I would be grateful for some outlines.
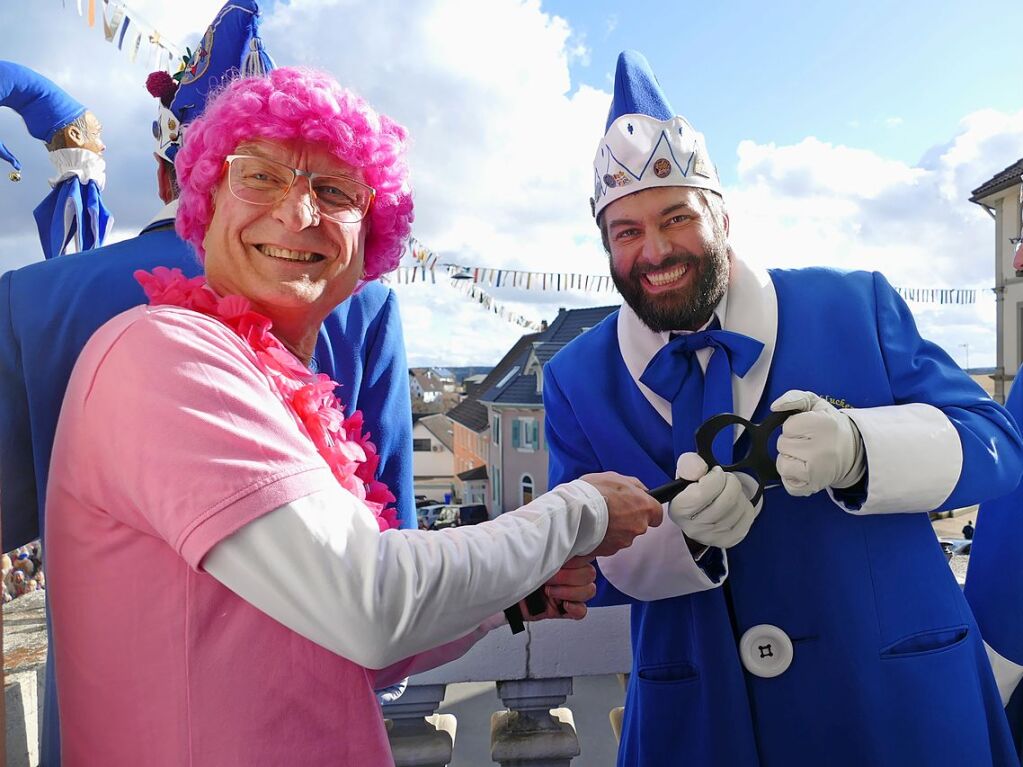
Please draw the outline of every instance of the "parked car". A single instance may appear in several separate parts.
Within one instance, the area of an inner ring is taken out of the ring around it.
[[[487,507],[483,504],[468,504],[459,506],[459,525],[471,525],[486,521],[488,518]]]
[[[453,505],[446,505],[441,507],[431,527],[435,530],[458,526],[459,520],[458,507]]]
[[[435,529],[434,525],[440,513],[445,507],[441,504],[433,504],[421,506],[417,508],[417,515],[420,529]]]
[[[951,558],[954,553],[954,543],[951,539],[939,538],[939,543],[947,560]]]
[[[939,538],[939,542],[948,560],[953,556],[969,556],[972,549],[972,540],[960,538]]]

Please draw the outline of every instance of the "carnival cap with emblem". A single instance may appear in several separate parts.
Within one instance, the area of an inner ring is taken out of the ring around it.
[[[696,131],[685,118],[675,114],[644,56],[628,49],[620,54],[617,63],[613,97],[605,129],[594,159],[594,195],[591,199],[591,211],[596,218],[607,205],[624,196],[649,188],[675,186],[692,186],[722,194],[716,170],[708,155],[703,135]]]
[[[153,72],[147,80],[146,86],[150,93],[161,101],[158,118],[153,122],[153,133],[157,143],[157,154],[172,163],[182,143],[185,127],[204,112],[207,98],[225,82],[233,77],[265,74],[276,67],[264,48],[258,33],[260,14],[259,4],[253,0],[232,0],[224,5],[207,29],[195,51],[185,55],[180,71],[172,76],[165,72]]]
[[[47,259],[65,253],[73,238],[78,252],[101,246],[114,220],[100,197],[105,184],[105,162],[98,152],[78,145],[51,150],[48,146],[48,156],[58,173],[48,180],[52,190],[33,211],[44,255]],[[61,130],[87,113],[88,109],[46,77],[23,65],[8,61],[0,61],[0,105],[9,107],[20,113],[32,137],[50,144]],[[9,177],[14,181],[20,180],[21,163],[6,147],[0,144],[0,158],[8,161],[14,168]]]

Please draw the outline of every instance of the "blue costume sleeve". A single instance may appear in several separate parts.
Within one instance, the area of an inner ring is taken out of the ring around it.
[[[984,639],[1000,656],[1023,666],[1023,481],[1008,495],[981,505],[972,547],[965,589],[965,593],[978,622]],[[1023,381],[1018,373],[1006,403],[1007,410],[1019,422],[1023,422]]]
[[[909,308],[881,274],[874,273],[880,340],[895,404],[924,403],[940,409],[958,432],[962,449],[962,467],[957,484],[940,509],[962,508],[1011,491],[1017,484],[1023,471],[1023,441],[1014,421],[1004,409],[996,403],[937,345],[921,338]]]
[[[2,539],[5,550],[10,550],[39,537],[36,478],[33,462],[32,440],[25,378],[22,371],[20,348],[16,341],[12,312],[12,284],[15,273],[11,271],[0,276],[0,514],[2,518]]]
[[[378,475],[396,497],[398,516],[402,528],[417,529],[413,479],[411,402],[404,340],[396,295],[388,290],[388,296],[377,318],[367,335],[365,369],[360,396],[360,403],[374,402],[380,428],[373,430],[372,441],[376,444],[380,458]]]
[[[579,425],[572,408],[556,381],[553,371],[548,363],[543,369],[543,397],[545,413],[545,434],[549,451],[548,488],[574,480],[585,474],[604,471]],[[618,590],[604,578],[597,566],[597,594],[588,604],[592,606],[607,606],[631,603],[635,601]]]

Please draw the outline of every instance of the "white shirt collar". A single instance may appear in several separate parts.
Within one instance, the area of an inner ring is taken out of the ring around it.
[[[176,217],[179,200],[180,199],[176,198],[165,205],[161,209],[145,226],[148,227],[159,222],[166,221],[173,221]]]
[[[77,148],[66,148],[48,152],[49,158],[57,171],[57,175],[49,180],[51,187],[55,187],[62,182],[72,176],[77,176],[83,185],[91,181],[95,181],[101,192],[105,186],[105,160],[97,153],[87,149]]]

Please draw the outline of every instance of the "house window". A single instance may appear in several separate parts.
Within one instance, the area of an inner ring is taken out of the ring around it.
[[[524,505],[529,503],[533,500],[534,488],[533,478],[527,474],[523,474],[521,482],[521,504]]]
[[[532,417],[514,419],[512,425],[512,442],[514,448],[525,451],[533,451],[539,448],[539,436],[537,419]]]
[[[413,452],[430,452],[432,444],[430,438],[415,438],[413,441]]]
[[[495,514],[501,514],[501,476],[500,469],[495,467],[493,470],[493,480],[492,484],[493,490],[493,498]]]
[[[494,414],[492,421],[492,426],[493,442],[494,446],[500,446],[500,414]]]

